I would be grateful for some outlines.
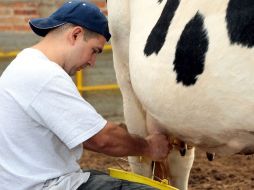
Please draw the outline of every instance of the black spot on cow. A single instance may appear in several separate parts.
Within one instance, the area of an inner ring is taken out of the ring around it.
[[[186,25],[183,31],[177,44],[177,48],[176,50],[174,64],[174,70],[177,74],[177,83],[182,82],[183,85],[187,86],[194,85],[197,79],[197,75],[199,75],[203,72],[204,68],[205,55],[208,49],[208,45],[209,41],[208,40],[207,31],[204,27],[204,17],[199,13],[197,13]]]
[[[254,1],[252,0],[230,0],[227,9],[226,18],[228,33],[230,40],[232,44],[240,44],[242,45],[250,48],[254,46]]]
[[[179,4],[179,0],[167,0],[167,2],[163,10],[159,19],[149,35],[144,49],[144,53],[146,56],[150,56],[153,53],[159,54],[158,53],[164,44],[168,29],[171,23],[171,21],[174,16],[176,10]]]
[[[160,3],[164,0],[158,0],[158,3]]]

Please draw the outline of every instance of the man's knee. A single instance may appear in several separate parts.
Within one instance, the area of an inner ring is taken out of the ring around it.
[[[140,190],[154,190],[156,189],[142,184],[132,182],[124,180],[117,179],[110,176],[106,173],[100,171],[94,170],[82,170],[85,172],[90,172],[90,176],[87,182],[83,184],[77,189],[80,190],[91,190],[89,189],[98,190],[102,189],[107,190],[114,190],[112,189],[125,190],[133,189]]]

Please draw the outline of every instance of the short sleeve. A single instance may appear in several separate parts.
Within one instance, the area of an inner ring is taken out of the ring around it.
[[[62,76],[54,76],[50,81],[46,83],[35,98],[31,102],[27,109],[27,113],[37,122],[44,127],[48,128],[50,130],[63,142],[71,149],[80,144],[94,135],[100,131],[105,126],[107,121],[99,114],[96,111],[89,103],[82,98],[72,80],[67,79]]]

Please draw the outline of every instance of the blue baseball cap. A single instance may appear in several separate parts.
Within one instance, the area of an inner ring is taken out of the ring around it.
[[[83,0],[74,0],[65,3],[51,15],[46,18],[37,18],[29,20],[29,24],[32,30],[38,35],[44,37],[51,30],[62,25],[67,23],[71,23],[80,26],[97,33],[103,35],[108,42],[111,36],[109,32],[108,23],[107,19],[103,13],[102,13],[98,7],[93,4]]]

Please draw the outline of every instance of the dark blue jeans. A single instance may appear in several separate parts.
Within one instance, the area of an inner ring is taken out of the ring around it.
[[[99,171],[93,170],[83,170],[89,172],[90,172],[90,176],[87,182],[81,185],[77,190],[155,190],[155,188],[145,185],[124,180],[117,179],[112,177],[105,173]]]

